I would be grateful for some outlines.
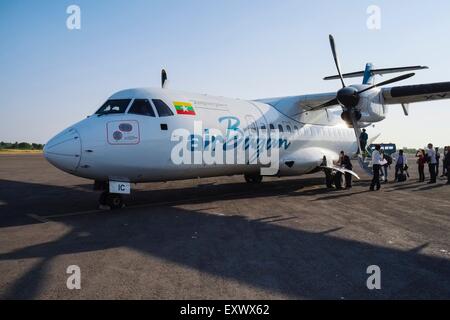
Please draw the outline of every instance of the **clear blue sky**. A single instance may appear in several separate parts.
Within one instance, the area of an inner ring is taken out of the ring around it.
[[[430,66],[431,70],[419,72],[416,77],[402,84],[450,81],[450,46],[448,42],[450,2],[446,0],[425,1],[421,0],[373,1],[356,0],[340,1],[292,1],[232,0],[146,1],[128,0],[34,1],[0,0],[0,36],[1,40],[0,61],[0,140],[44,142],[62,129],[94,112],[105,99],[114,92],[124,88],[146,86],[159,86],[161,66],[168,69],[171,88],[241,98],[257,98],[333,91],[340,87],[338,82],[324,82],[322,78],[335,72],[327,38],[329,33],[335,34],[343,68],[347,72],[359,70],[369,61],[380,67],[386,67],[421,64]],[[378,127],[383,131],[383,140],[395,141],[401,146],[420,147],[431,141],[439,145],[450,144],[450,101],[412,105],[410,118],[404,117],[399,107],[391,107],[390,118]],[[66,27],[66,9],[71,3],[81,6],[81,30],[70,31]],[[366,28],[367,8],[371,3],[381,7],[381,30],[373,31]]]

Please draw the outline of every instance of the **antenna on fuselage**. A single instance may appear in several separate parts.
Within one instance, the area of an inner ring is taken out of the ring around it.
[[[162,68],[161,75],[161,86],[164,90],[167,79],[167,74],[165,70],[163,69]]]

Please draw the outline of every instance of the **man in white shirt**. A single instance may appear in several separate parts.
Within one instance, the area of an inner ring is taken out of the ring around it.
[[[381,146],[380,145],[376,145],[374,150],[372,154],[372,161],[373,177],[370,188],[371,192],[372,190],[373,192],[376,185],[376,190],[380,190],[380,173],[381,165],[383,164],[383,160],[380,152],[381,148]]]
[[[429,184],[437,183],[436,182],[436,166],[437,162],[436,157],[436,153],[434,149],[433,148],[433,144],[429,143],[428,145],[427,154],[427,160],[429,168],[430,175],[430,179]]]

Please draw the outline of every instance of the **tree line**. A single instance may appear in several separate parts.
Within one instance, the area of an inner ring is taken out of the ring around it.
[[[24,142],[13,142],[15,143],[1,141],[0,144],[0,149],[8,149],[27,150],[42,150],[44,146],[43,144],[32,143]]]

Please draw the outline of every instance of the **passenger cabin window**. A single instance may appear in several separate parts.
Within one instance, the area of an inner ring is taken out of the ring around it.
[[[272,131],[276,129],[275,128],[273,124],[270,124],[269,126],[271,131],[272,129]]]
[[[280,125],[282,124],[278,125],[279,132],[283,132],[284,131],[282,125]]]
[[[128,106],[131,101],[131,99],[112,99],[114,100],[109,100],[105,102],[95,114],[100,115],[108,114],[121,113],[125,113],[126,110]]]
[[[291,133],[292,131],[290,126],[288,124],[286,127],[288,132]]]
[[[152,100],[160,117],[174,116],[172,115],[174,115],[172,111],[167,105],[166,103],[159,99],[154,99]]]
[[[128,113],[133,114],[155,117],[155,114],[153,109],[148,99],[135,99],[130,108],[128,112]]]

